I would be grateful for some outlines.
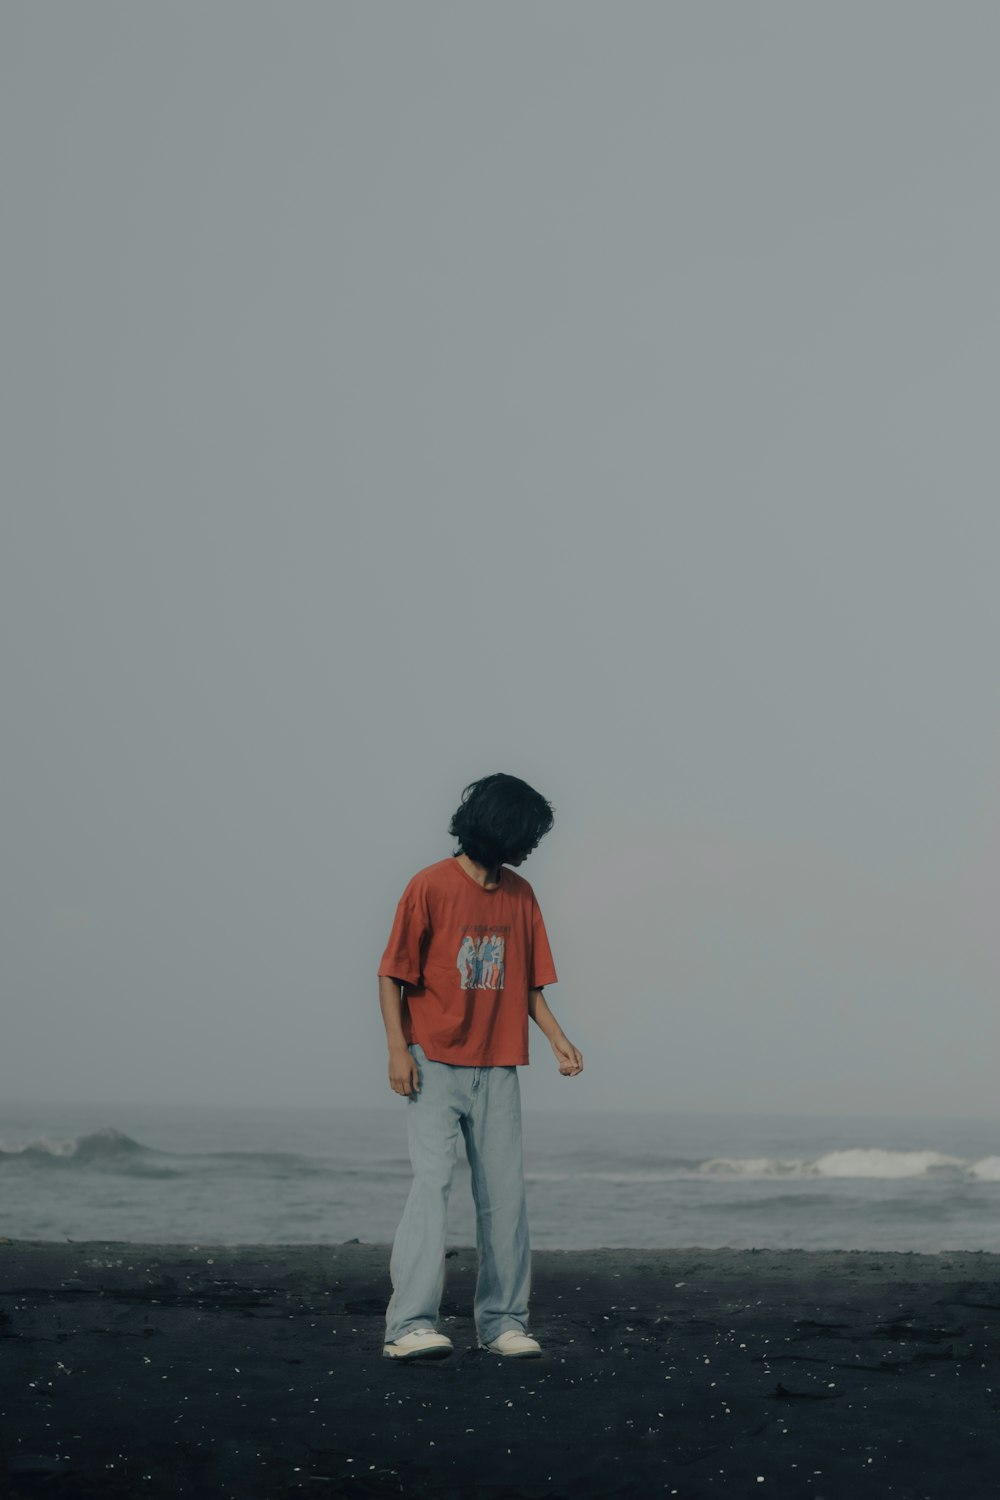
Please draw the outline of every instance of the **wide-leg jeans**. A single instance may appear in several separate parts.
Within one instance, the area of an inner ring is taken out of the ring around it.
[[[520,1088],[516,1066],[459,1066],[428,1059],[418,1042],[408,1046],[419,1067],[419,1091],[406,1099],[409,1148],[414,1177],[389,1259],[392,1296],[386,1310],[386,1342],[392,1341],[419,1327],[436,1327],[445,1279],[447,1209],[460,1133],[464,1138],[476,1211],[479,1265],[474,1301],[474,1319],[480,1340],[486,1344],[508,1329],[527,1332],[530,1285],[530,1246],[523,1172]]]

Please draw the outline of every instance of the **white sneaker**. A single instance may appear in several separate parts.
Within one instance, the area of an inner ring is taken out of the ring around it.
[[[506,1330],[494,1340],[487,1343],[480,1342],[480,1347],[507,1357],[537,1357],[542,1353],[540,1344],[531,1336],[515,1330]]]
[[[421,1357],[436,1358],[444,1357],[452,1353],[453,1347],[451,1340],[446,1336],[429,1327],[412,1330],[395,1341],[385,1343],[383,1347],[383,1357],[409,1359]]]

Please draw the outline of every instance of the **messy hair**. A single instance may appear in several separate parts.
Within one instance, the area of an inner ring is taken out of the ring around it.
[[[543,796],[522,780],[511,775],[496,773],[469,784],[464,790],[461,804],[452,817],[448,832],[460,842],[454,854],[463,853],[474,862],[490,869],[531,852],[553,825],[554,817],[552,806]]]

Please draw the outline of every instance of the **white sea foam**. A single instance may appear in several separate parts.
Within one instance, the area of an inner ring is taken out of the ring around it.
[[[698,1175],[718,1177],[730,1176],[752,1178],[791,1177],[815,1175],[814,1171],[809,1169],[814,1165],[802,1159],[791,1159],[764,1157],[736,1158],[725,1157],[716,1157],[701,1163],[696,1171]]]
[[[974,1163],[968,1168],[969,1175],[981,1181],[1000,1182],[1000,1156],[988,1156]]]
[[[964,1169],[968,1164],[961,1158],[934,1151],[903,1151],[874,1148],[830,1152],[819,1158],[815,1164],[818,1175],[842,1178],[903,1178],[925,1176],[943,1169]]]
[[[763,1157],[716,1157],[701,1163],[698,1170],[701,1175],[716,1177],[764,1178],[899,1179],[962,1174],[986,1181],[1000,1181],[1000,1156],[972,1160],[931,1150],[904,1151],[881,1148],[855,1148],[828,1152],[814,1159]]]

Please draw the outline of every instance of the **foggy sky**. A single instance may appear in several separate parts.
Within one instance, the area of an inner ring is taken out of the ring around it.
[[[539,895],[560,979],[548,999],[586,1063],[580,1079],[564,1079],[535,1027],[524,1099],[541,1108],[666,1107],[996,1114],[1000,856],[996,427],[1000,213],[995,187],[999,13],[991,3],[524,3],[52,3],[9,0],[0,13],[3,510],[0,563],[3,732],[2,1095],[15,1100],[396,1104],[388,1090],[376,971],[398,897],[413,872],[453,851],[446,827],[465,783],[499,769],[526,778],[555,804],[555,828],[521,870]]]

